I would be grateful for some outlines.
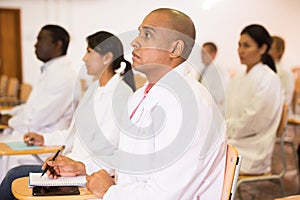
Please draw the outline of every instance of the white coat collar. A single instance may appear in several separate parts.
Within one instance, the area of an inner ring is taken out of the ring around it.
[[[52,63],[56,62],[60,60],[66,59],[66,56],[64,55],[62,56],[60,56],[52,59],[43,64],[40,68],[42,73],[44,73],[48,68],[48,67],[52,65]]]
[[[269,67],[267,66],[266,66],[262,63],[260,62],[258,63],[252,67],[252,69],[247,73],[245,74],[252,75],[250,74],[255,74],[257,70],[258,70],[263,67]]]
[[[115,74],[106,84],[105,86],[100,86],[99,80],[97,80],[97,84],[99,89],[101,89],[103,93],[108,93],[112,92],[115,88],[115,86],[119,83],[120,79],[121,78],[119,74]]]

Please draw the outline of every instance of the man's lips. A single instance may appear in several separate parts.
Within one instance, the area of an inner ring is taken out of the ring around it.
[[[138,58],[139,60],[140,56],[135,52],[132,52],[133,59],[134,58]]]

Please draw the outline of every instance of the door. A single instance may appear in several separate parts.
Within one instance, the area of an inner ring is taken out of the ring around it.
[[[20,16],[20,9],[14,9],[0,8],[0,74],[4,74],[10,77],[14,77],[18,78],[21,83],[22,81],[22,72],[21,39]]]

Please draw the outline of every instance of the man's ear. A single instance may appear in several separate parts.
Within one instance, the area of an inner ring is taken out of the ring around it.
[[[58,40],[54,43],[56,43],[56,50],[60,51],[61,53],[62,51],[62,46],[63,44],[61,40]]]
[[[181,56],[183,52],[184,48],[184,44],[185,45],[183,41],[181,40],[175,40],[177,41],[173,41],[171,44],[170,57],[172,58],[176,58]]]

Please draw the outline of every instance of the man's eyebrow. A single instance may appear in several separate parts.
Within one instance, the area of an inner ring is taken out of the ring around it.
[[[155,32],[156,32],[156,29],[154,27],[148,26],[143,26],[138,28],[140,29],[138,30],[149,30]]]

